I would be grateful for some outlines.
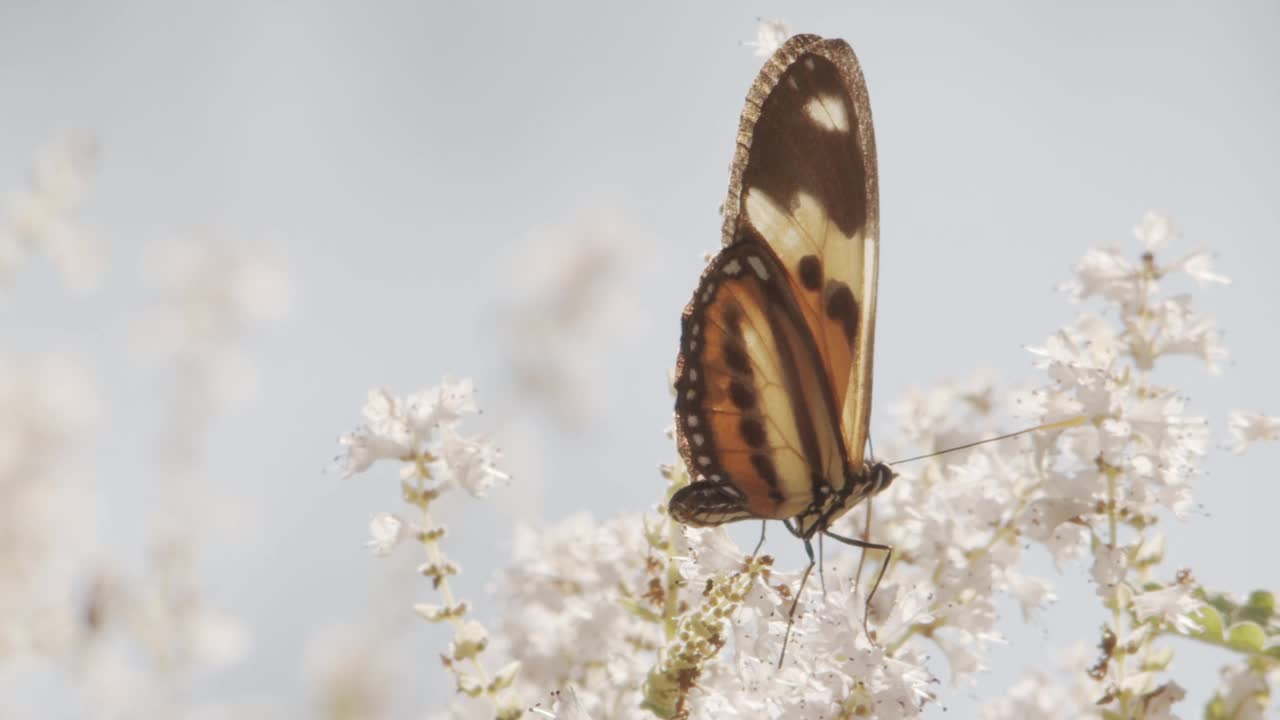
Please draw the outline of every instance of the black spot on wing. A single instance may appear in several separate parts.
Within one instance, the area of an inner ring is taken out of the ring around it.
[[[858,327],[858,316],[857,303],[848,285],[838,281],[829,281],[827,289],[827,297],[825,305],[826,316],[835,321],[840,322],[847,339],[852,342],[856,335]]]
[[[776,469],[769,455],[762,453],[752,453],[751,461],[757,473],[770,487],[769,496],[777,503],[781,503],[785,499],[780,490]]]
[[[723,314],[724,323],[726,328],[733,336],[741,338],[742,332],[743,308],[736,302],[730,302],[726,304]]]
[[[822,278],[822,267],[821,262],[817,256],[813,255],[807,255],[799,261],[797,268],[798,274],[802,284],[807,290],[817,290],[820,286]]]
[[[746,443],[752,447],[759,448],[765,444],[767,436],[764,426],[758,419],[751,417],[741,419],[739,426],[740,433]]]
[[[753,373],[749,358],[745,350],[739,342],[733,341],[726,341],[722,349],[726,363],[733,370],[739,373],[749,376]]]
[[[740,409],[747,410],[754,408],[756,404],[757,400],[755,392],[745,384],[737,380],[735,380],[730,383],[729,391],[732,402]]]

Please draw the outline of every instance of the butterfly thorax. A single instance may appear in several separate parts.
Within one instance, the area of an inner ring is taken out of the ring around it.
[[[865,462],[860,472],[848,470],[843,484],[822,483],[823,488],[838,488],[817,494],[809,508],[792,519],[789,527],[799,537],[807,539],[826,529],[840,517],[863,501],[888,488],[896,476],[890,466],[877,462]]]

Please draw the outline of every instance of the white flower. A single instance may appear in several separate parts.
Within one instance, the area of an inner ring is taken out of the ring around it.
[[[754,48],[754,54],[758,57],[769,57],[780,47],[785,43],[792,33],[787,23],[777,19],[762,19],[758,21],[755,40],[743,42],[745,46]]]
[[[441,385],[401,398],[384,389],[370,390],[363,411],[365,424],[353,432],[339,437],[339,443],[346,447],[346,453],[336,462],[346,477],[363,472],[379,460],[412,460],[428,449],[438,452],[445,471],[453,482],[477,497],[481,496],[494,481],[508,477],[492,465],[499,453],[490,443],[477,439],[463,438],[453,430],[463,416],[478,412],[472,381],[464,380],[454,383],[446,380]]]
[[[1201,626],[1191,617],[1205,604],[1193,596],[1195,588],[1191,583],[1179,582],[1159,590],[1153,590],[1133,596],[1133,608],[1140,622],[1155,618],[1162,622],[1173,626],[1178,632],[1187,633],[1199,630]]]
[[[417,437],[427,437],[434,429],[455,427],[464,415],[475,414],[479,412],[474,396],[475,391],[473,382],[468,378],[455,383],[446,379],[439,386],[411,395],[407,398],[408,411],[407,415]]]
[[[1177,716],[1172,711],[1172,705],[1186,697],[1186,690],[1175,682],[1168,682],[1142,696],[1142,702],[1144,710],[1143,717],[1149,720],[1176,720]]]
[[[1221,284],[1231,284],[1230,278],[1213,271],[1213,259],[1210,253],[1202,251],[1196,251],[1172,263],[1163,269],[1163,272],[1180,271],[1195,279],[1200,286],[1204,287],[1214,283]]]
[[[1222,717],[1243,720],[1262,720],[1265,716],[1268,695],[1275,692],[1268,687],[1268,677],[1250,667],[1247,662],[1227,666],[1221,669],[1221,679],[1216,696],[1222,703]],[[1272,682],[1280,678],[1271,678]]]
[[[1126,308],[1140,306],[1152,291],[1151,284],[1145,281],[1138,266],[1126,258],[1117,248],[1089,249],[1076,268],[1076,279],[1072,282],[1064,284],[1063,288],[1079,301],[1096,295]]]
[[[1231,450],[1238,454],[1243,453],[1251,444],[1261,441],[1273,441],[1280,440],[1280,417],[1242,411],[1235,411],[1230,414],[1229,421],[1229,426],[1232,437]]]
[[[368,422],[365,426],[351,433],[340,436],[338,442],[347,448],[345,457],[341,463],[345,478],[365,471],[376,461],[384,459],[399,459],[412,455],[416,448],[413,437],[398,411],[399,401],[384,390],[371,390],[365,408],[365,416]]]
[[[1135,345],[1133,349],[1140,368],[1147,369],[1153,366],[1155,357],[1171,354],[1187,354],[1200,357],[1204,361],[1210,372],[1217,374],[1228,355],[1215,322],[1211,319],[1196,315],[1191,309],[1189,296],[1184,295],[1170,298],[1148,309],[1151,316],[1158,324],[1159,332],[1153,337],[1146,340],[1147,346]],[[1140,354],[1138,350],[1146,350]]]
[[[683,540],[683,546],[676,549],[676,555],[681,576],[688,582],[696,586],[719,574],[741,570],[746,556],[729,535],[725,526],[709,528],[697,528],[681,526],[679,538]]]
[[[554,720],[592,720],[591,716],[587,713],[579,699],[572,685],[561,691],[554,693],[554,701],[551,711],[545,711],[539,708],[530,709],[534,714]]]
[[[1006,698],[986,703],[981,706],[978,717],[982,720],[1021,720],[1025,718],[1035,718],[1039,720],[1052,720],[1058,718],[1076,718],[1074,705],[1064,689],[1052,681],[1046,674],[1036,671],[1030,671],[1009,690]]]
[[[1117,585],[1126,574],[1128,563],[1128,553],[1126,548],[1103,546],[1095,551],[1094,562],[1091,571],[1091,576],[1097,586],[1097,596],[1106,601],[1115,595]]]
[[[1136,238],[1143,243],[1146,252],[1154,252],[1164,247],[1174,235],[1174,229],[1171,221],[1168,217],[1153,211],[1148,211],[1133,231]]]
[[[252,633],[245,623],[238,618],[224,611],[209,607],[202,607],[191,620],[191,625],[188,631],[191,635],[190,642],[197,659],[211,667],[225,667],[239,662],[248,656],[252,643]]]
[[[483,497],[495,481],[510,479],[507,474],[497,469],[494,464],[499,454],[498,450],[488,441],[476,438],[465,438],[447,427],[441,434],[440,454],[451,481],[475,497]]]
[[[489,642],[489,636],[487,630],[478,621],[470,620],[465,622],[456,630],[454,639],[452,642],[450,654],[455,660],[466,660],[474,657],[484,650]]]
[[[377,556],[386,556],[403,539],[405,524],[399,517],[392,513],[382,512],[374,516],[369,523],[369,532],[370,538],[365,545]]]

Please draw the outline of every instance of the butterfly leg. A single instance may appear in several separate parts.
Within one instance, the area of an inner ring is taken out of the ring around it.
[[[792,603],[788,616],[788,620],[781,652],[778,663],[778,668],[782,667],[794,620],[794,616],[803,591],[811,572],[816,564],[815,558],[811,542],[805,539],[804,543],[810,562],[805,571]]]
[[[873,498],[866,499],[866,520],[862,539],[865,543],[870,535],[872,516],[872,504]],[[866,557],[866,549],[863,547],[855,576],[855,592],[860,588],[860,581]]]
[[[825,577],[824,566],[824,547],[822,535],[818,535],[818,570],[821,588],[824,598],[826,595]]]
[[[865,602],[863,625],[869,639],[874,642],[875,638],[870,631],[868,623],[872,599],[890,563],[892,556],[892,546],[864,541],[845,537],[823,530],[823,534],[831,537],[835,540],[856,547],[865,549],[882,550],[887,553]]]
[[[760,538],[751,555],[752,558],[756,557],[758,554],[765,541],[765,538],[767,526],[767,521],[763,520],[761,522],[761,533]]]

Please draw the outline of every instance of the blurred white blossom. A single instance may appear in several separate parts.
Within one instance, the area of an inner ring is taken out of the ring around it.
[[[0,208],[0,280],[13,273],[30,252],[44,254],[57,268],[67,289],[80,292],[98,289],[102,279],[103,259],[98,240],[90,230],[81,226],[73,217],[81,205],[87,176],[97,160],[97,145],[91,139],[71,138],[50,143],[38,150],[27,187],[7,194]]]
[[[395,513],[381,512],[374,516],[369,523],[369,532],[370,538],[365,545],[377,556],[387,556],[404,537],[405,531],[405,523]]]
[[[1229,428],[1232,437],[1232,441],[1229,446],[1232,451],[1238,454],[1243,453],[1251,444],[1262,441],[1273,441],[1280,440],[1280,417],[1263,415],[1259,413],[1236,411],[1231,413],[1229,420]]]
[[[313,708],[310,716],[327,720],[377,720],[390,717],[396,682],[402,677],[394,644],[376,629],[358,626],[332,626],[315,635],[304,650],[304,678],[309,689]]]
[[[56,655],[68,651],[81,629],[81,616],[71,591],[89,553],[92,534],[90,493],[82,473],[80,449],[89,444],[97,415],[97,394],[89,375],[71,360],[56,355],[33,359],[0,358],[0,488],[0,590],[0,661],[21,654]]]
[[[643,336],[648,315],[636,296],[634,285],[645,268],[654,244],[618,211],[598,207],[558,225],[534,231],[513,247],[504,266],[500,321],[506,348],[504,353],[516,392],[537,404],[559,422],[577,428],[600,410],[592,402],[607,389],[599,377],[606,353]]]
[[[792,33],[788,24],[782,20],[761,18],[757,23],[756,38],[752,41],[743,42],[745,46],[754,48],[754,54],[758,57],[769,57],[790,38]]]
[[[142,263],[142,280],[157,298],[142,317],[138,328],[140,345],[149,360],[170,363],[181,375],[176,389],[184,396],[176,401],[192,418],[174,418],[176,423],[195,421],[213,411],[245,404],[255,394],[258,373],[241,346],[250,331],[277,323],[289,313],[293,298],[292,284],[283,266],[257,251],[219,239],[196,240],[176,239],[152,249]]]
[[[1167,587],[1138,594],[1132,598],[1133,608],[1138,620],[1142,622],[1153,619],[1175,627],[1181,633],[1197,632],[1201,626],[1191,617],[1205,604],[1194,596],[1196,586],[1190,582],[1177,582]]]

